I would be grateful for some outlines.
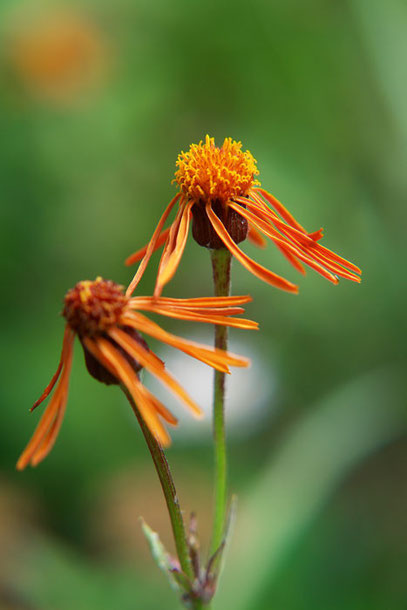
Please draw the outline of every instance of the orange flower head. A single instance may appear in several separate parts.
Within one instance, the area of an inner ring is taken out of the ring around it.
[[[146,335],[182,351],[219,371],[230,373],[229,366],[245,367],[249,364],[248,360],[230,353],[181,338],[169,333],[140,312],[145,311],[177,319],[223,325],[246,329],[257,329],[257,323],[234,316],[245,311],[239,306],[251,300],[248,296],[218,298],[214,297],[198,299],[177,299],[124,296],[122,286],[98,277],[95,281],[81,281],[65,295],[63,314],[66,321],[61,357],[56,372],[40,397],[33,405],[32,411],[52,393],[50,400],[29,443],[18,461],[17,468],[22,470],[29,464],[34,466],[44,459],[53,447],[63,420],[68,398],[69,379],[72,364],[74,339],[76,334],[83,346],[86,365],[90,374],[103,383],[120,385],[133,398],[138,419],[142,419],[159,442],[166,447],[171,441],[162,420],[171,425],[177,425],[177,419],[140,381],[138,374],[142,367],[156,377],[186,404],[195,416],[201,417],[202,410],[169,372],[160,358],[150,350],[142,335]]]
[[[123,294],[123,287],[111,281],[103,280],[100,276],[94,281],[82,281],[76,284],[74,288],[70,289],[65,296],[64,303],[63,315],[72,329],[81,336],[91,336],[98,333],[102,333],[119,322],[121,316],[128,302],[129,298]]]
[[[235,141],[231,138],[226,138],[220,148],[215,146],[215,140],[207,135],[204,144],[201,140],[198,145],[192,144],[188,152],[181,152],[176,163],[178,169],[175,174],[175,180],[187,198],[196,201],[218,201],[226,203],[230,199],[238,196],[245,197],[250,188],[259,183],[254,177],[259,174],[255,160],[249,151],[242,152],[242,143]]]
[[[164,245],[159,267],[154,295],[160,296],[165,285],[170,281],[179,265],[186,243],[191,222],[193,238],[202,246],[213,249],[227,248],[236,259],[255,276],[280,289],[294,293],[299,292],[296,285],[253,260],[236,245],[248,238],[257,247],[265,247],[268,238],[298,272],[305,274],[304,263],[336,285],[341,277],[359,283],[361,271],[357,266],[320,244],[323,234],[322,229],[308,232],[283,205],[280,201],[263,188],[255,178],[258,174],[256,162],[249,151],[243,152],[241,143],[227,137],[220,148],[216,147],[213,138],[206,136],[205,143],[193,144],[187,153],[183,152],[178,157],[175,178],[180,190],[167,206],[148,244],[126,259],[127,266],[141,260],[139,267],[125,294],[131,295],[139,282],[154,251]],[[177,203],[178,208],[173,222],[165,229],[165,223]]]

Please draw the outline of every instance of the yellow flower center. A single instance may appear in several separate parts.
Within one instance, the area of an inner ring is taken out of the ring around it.
[[[123,293],[123,287],[111,281],[107,281],[99,277],[94,281],[82,281],[76,284],[75,287],[68,291],[65,297],[63,314],[71,328],[81,336],[88,336],[98,333],[102,333],[112,326],[118,323],[125,307],[129,300]]]
[[[188,198],[197,201],[218,200],[225,203],[237,196],[245,196],[251,187],[260,184],[254,177],[259,174],[255,160],[249,151],[242,152],[242,142],[237,142],[227,137],[220,148],[215,146],[214,138],[210,138],[207,134],[204,143],[192,144],[188,152],[181,152],[176,163],[178,169],[175,174],[175,180]]]

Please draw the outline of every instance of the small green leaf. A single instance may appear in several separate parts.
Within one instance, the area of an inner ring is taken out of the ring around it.
[[[153,531],[144,520],[143,518],[140,518],[143,532],[147,540],[153,557],[157,565],[166,576],[172,589],[181,595],[185,594],[185,591],[189,591],[188,581],[182,572],[181,572],[174,566],[174,562],[162,543],[157,532]]]

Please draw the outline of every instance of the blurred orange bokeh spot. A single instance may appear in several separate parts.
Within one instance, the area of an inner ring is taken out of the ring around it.
[[[107,53],[102,34],[96,25],[79,13],[57,11],[51,14],[36,14],[28,20],[26,16],[13,21],[8,38],[8,54],[15,71],[26,88],[35,96],[61,102],[72,102],[99,84],[106,71]]]

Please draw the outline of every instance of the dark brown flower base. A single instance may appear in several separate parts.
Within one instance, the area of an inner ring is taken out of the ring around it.
[[[192,215],[193,219],[192,228],[192,233],[193,237],[198,244],[204,247],[212,249],[220,249],[225,247],[223,241],[221,240],[212,226],[205,210],[205,205],[202,201],[192,206]],[[240,243],[246,239],[248,231],[248,221],[235,211],[225,206],[219,201],[215,201],[211,203],[213,212],[220,218],[231,237],[235,243]]]

